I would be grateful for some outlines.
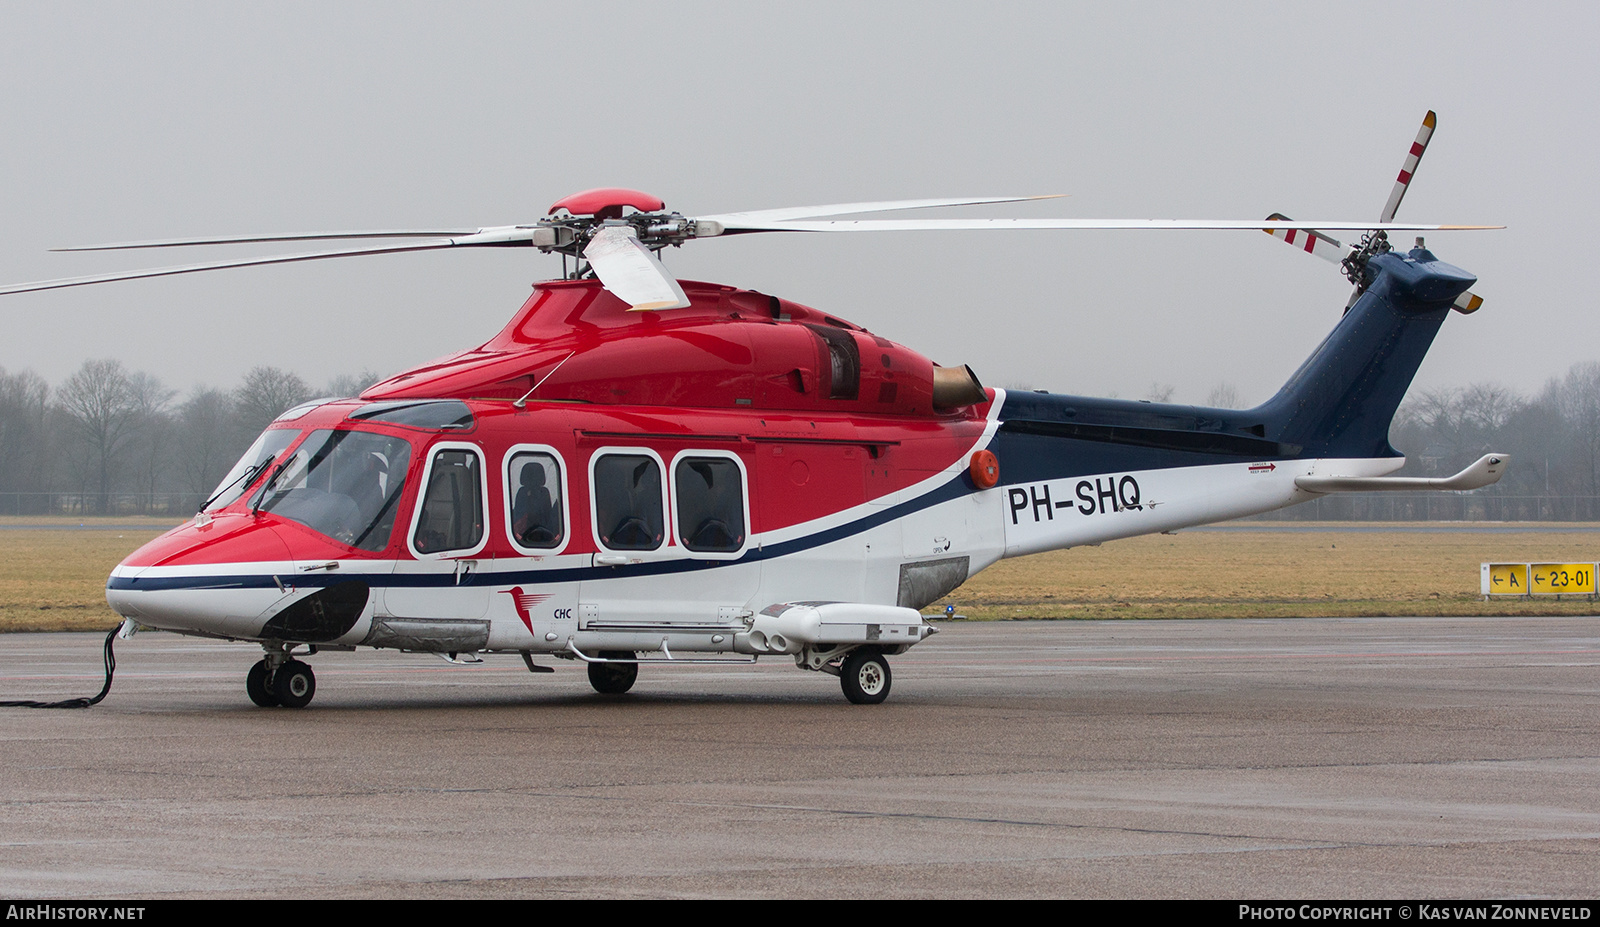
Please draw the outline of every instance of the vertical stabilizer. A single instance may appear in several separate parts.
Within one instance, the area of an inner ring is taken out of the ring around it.
[[[1273,398],[1257,409],[1269,436],[1283,444],[1302,445],[1304,457],[1366,458],[1399,456],[1387,439],[1392,418],[1454,300],[1477,281],[1471,274],[1438,260],[1426,249],[1417,248],[1404,255],[1394,252],[1375,255],[1366,263],[1367,288],[1330,334]]]

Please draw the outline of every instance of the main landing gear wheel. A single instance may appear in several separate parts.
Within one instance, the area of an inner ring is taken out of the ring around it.
[[[636,663],[621,663],[595,662],[588,664],[588,674],[591,685],[598,693],[610,695],[619,695],[629,691],[637,679],[638,667]],[[619,660],[632,659],[634,654],[625,652],[606,651],[599,654],[601,658],[608,660]]]
[[[247,693],[251,701],[259,707],[276,707],[280,704],[268,683],[270,670],[267,660],[264,658],[252,666],[247,676],[246,685]]]
[[[302,708],[307,706],[314,696],[316,685],[314,675],[309,665],[297,660],[288,660],[279,667],[272,680],[272,692],[281,706],[292,708]]]
[[[886,659],[875,650],[859,649],[850,653],[843,662],[840,673],[841,686],[846,697],[852,704],[879,704],[887,698],[891,685],[891,673]]]

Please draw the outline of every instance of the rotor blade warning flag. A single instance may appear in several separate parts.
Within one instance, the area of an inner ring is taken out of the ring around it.
[[[1482,596],[1506,595],[1527,596],[1529,588],[1527,563],[1482,563],[1480,586]]]

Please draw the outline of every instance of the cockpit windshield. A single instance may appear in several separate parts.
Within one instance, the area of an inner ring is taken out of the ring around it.
[[[311,433],[291,457],[275,466],[274,475],[253,500],[254,509],[298,522],[326,536],[358,549],[377,552],[388,546],[409,461],[410,445],[403,439],[371,432],[318,430]]]
[[[283,450],[301,433],[297,428],[281,428],[264,431],[224,477],[199,510],[203,512],[210,512],[222,509],[238,499]]]

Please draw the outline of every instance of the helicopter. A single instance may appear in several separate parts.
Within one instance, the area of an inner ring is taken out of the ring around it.
[[[309,658],[320,651],[389,648],[480,664],[484,655],[520,656],[531,673],[554,672],[553,660],[582,664],[595,691],[617,696],[633,688],[641,665],[792,660],[799,669],[836,676],[850,703],[879,704],[891,693],[890,659],[937,633],[921,612],[1000,559],[1240,518],[1339,492],[1476,489],[1500,479],[1509,458],[1493,453],[1445,480],[1391,477],[1405,460],[1387,441],[1391,419],[1447,314],[1479,309],[1472,275],[1439,260],[1423,245],[1397,252],[1387,233],[1493,227],[1395,224],[1395,213],[1436,124],[1430,112],[1378,222],[1262,220],[842,219],[883,211],[1009,203],[1038,197],[978,197],[847,203],[687,217],[642,191],[606,187],[561,198],[539,221],[515,226],[232,236],[107,244],[61,250],[164,248],[266,242],[367,241],[334,249],[96,275],[0,288],[3,294],[233,267],[458,247],[526,247],[562,257],[563,278],[539,283],[503,329],[480,345],[388,377],[354,397],[314,400],[281,413],[252,444],[193,518],[131,553],[109,576],[105,596],[124,626],[260,644],[264,655],[246,672],[245,693],[260,707],[305,708],[317,690]],[[1270,400],[1247,411],[987,388],[969,367],[940,366],[914,350],[828,312],[737,286],[675,279],[658,260],[660,250],[704,239],[754,233],[1106,228],[1260,230],[1340,264],[1355,290],[1334,330]],[[1348,247],[1327,233],[1360,232]]]

